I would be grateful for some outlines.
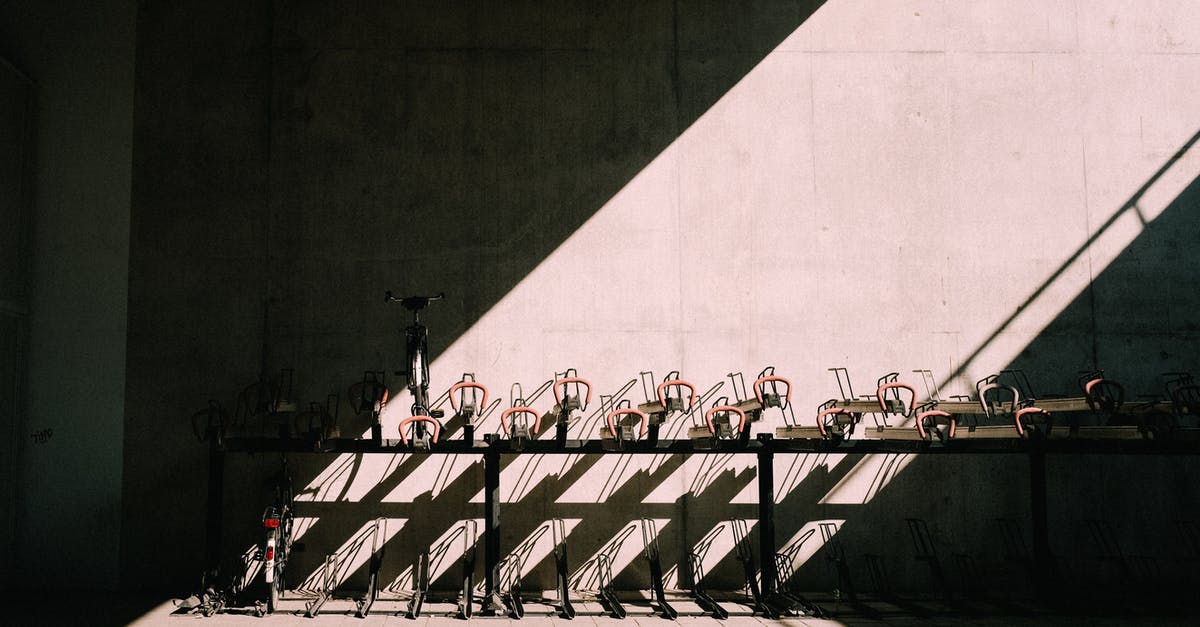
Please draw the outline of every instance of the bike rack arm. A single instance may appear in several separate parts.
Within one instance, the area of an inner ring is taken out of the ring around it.
[[[480,410],[487,407],[489,395],[487,388],[483,385],[479,383],[471,381],[462,381],[455,384],[449,389],[448,393],[451,405],[456,414],[460,409],[456,399],[456,392],[468,388],[481,390],[482,394],[482,400],[479,405]]]
[[[760,404],[764,403],[762,388],[765,383],[775,381],[780,382],[786,385],[786,390],[785,399],[787,404],[791,403],[792,385],[788,379],[780,376],[770,375],[763,376],[755,380],[752,385],[756,397]]]
[[[1022,418],[1028,415],[1040,415],[1049,417],[1050,413],[1043,409],[1035,407],[1026,407],[1016,411],[1014,415],[1014,419],[1018,435],[1021,437],[1025,437],[1025,431],[1022,422]]]
[[[713,414],[719,412],[731,412],[736,413],[739,417],[739,424],[737,432],[740,435],[745,427],[746,419],[746,415],[744,411],[736,407],[729,405],[718,405],[708,410],[705,415],[705,419],[710,432],[715,435],[716,431],[712,418]]]
[[[662,381],[657,387],[657,398],[661,405],[665,408],[667,404],[664,392],[667,388],[675,386],[685,387],[689,389],[690,397],[689,408],[695,405],[697,395],[695,386],[688,382],[678,379]]]
[[[1012,403],[1015,410],[1020,404],[1020,392],[1016,387],[999,384],[995,379],[993,374],[993,376],[980,381],[977,385],[977,393],[979,402],[983,411],[984,415],[990,418],[994,416],[987,399],[987,392],[994,390],[1009,390],[1013,397]]]
[[[916,426],[922,440],[930,439],[930,435],[927,432],[924,426],[924,422],[928,418],[932,419],[937,418],[947,418],[949,422],[948,439],[953,439],[955,434],[956,426],[956,421],[950,413],[942,410],[933,409],[921,412],[916,417]]]
[[[830,415],[843,414],[849,414],[850,412],[843,408],[832,407],[819,411],[816,418],[816,421],[819,431],[823,438],[828,437],[828,434],[825,427],[825,417]]]
[[[615,420],[617,416],[626,415],[630,415],[637,416],[640,421],[640,426],[639,437],[645,437],[647,430],[648,417],[645,413],[635,409],[616,409],[609,413],[606,418],[607,425],[610,433],[615,439],[617,436],[616,424]]]
[[[560,388],[565,389],[566,385],[573,383],[583,385],[587,390],[586,400],[584,402],[585,407],[591,403],[592,399],[592,385],[587,381],[579,377],[567,377],[557,380],[554,384],[554,393],[557,406],[561,407],[563,400],[562,394],[560,392]]]
[[[916,390],[911,386],[907,384],[898,382],[888,382],[880,385],[877,389],[877,395],[881,411],[885,413],[890,413],[887,407],[885,396],[885,392],[891,389],[903,389],[909,391],[911,395],[910,402],[903,416],[907,417],[911,414],[916,403]]]
[[[433,430],[432,443],[437,444],[441,429],[441,424],[435,419],[431,417],[422,415],[416,415],[405,419],[399,424],[399,431],[401,440],[404,445],[408,445],[408,440],[405,434],[405,428],[408,424],[418,422],[427,422],[434,425]]]
[[[508,423],[511,421],[511,416],[515,414],[529,414],[535,416],[533,431],[535,435],[540,431],[541,415],[535,410],[525,405],[520,407],[513,407],[503,411],[500,418],[500,422],[505,435],[509,435],[511,431]]]

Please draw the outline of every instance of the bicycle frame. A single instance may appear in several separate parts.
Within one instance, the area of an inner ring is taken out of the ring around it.
[[[444,298],[444,293],[440,293],[436,296],[414,296],[395,298],[389,290],[385,295],[385,302],[399,302],[404,308],[412,313],[412,322],[405,329],[405,344],[407,371],[403,372],[406,377],[407,385],[413,400],[411,416],[415,417],[426,416],[436,420],[445,414],[441,411],[430,409],[429,388],[430,375],[428,361],[428,329],[420,322],[420,311],[430,303]],[[414,440],[424,439],[424,421],[414,421]]]

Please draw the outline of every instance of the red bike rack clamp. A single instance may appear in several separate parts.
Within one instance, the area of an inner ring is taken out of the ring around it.
[[[1014,420],[1018,436],[1022,438],[1026,437],[1026,432],[1021,420],[1028,415],[1037,415],[1049,417],[1051,413],[1041,408],[1033,407],[1020,408],[1015,413]]]
[[[398,429],[402,443],[407,446],[409,441],[405,435],[405,428],[409,423],[423,422],[427,422],[434,425],[431,443],[436,444],[438,440],[442,426],[437,420],[429,416],[419,415],[415,415],[401,421]]]
[[[710,434],[716,435],[716,428],[712,419],[713,414],[719,412],[731,412],[736,413],[739,417],[739,423],[736,434],[741,435],[746,423],[746,415],[744,411],[736,407],[729,405],[719,405],[708,410],[705,415],[705,418]]]
[[[891,382],[880,385],[877,389],[877,395],[881,411],[885,413],[891,413],[888,408],[884,393],[891,389],[903,389],[909,391],[910,395],[910,402],[902,416],[907,417],[911,414],[916,403],[917,392],[913,387],[907,384],[898,382]]]
[[[859,414],[850,411],[844,408],[832,407],[818,412],[816,419],[817,426],[823,438],[828,439],[830,435],[827,430],[825,424],[825,420],[826,416],[835,415],[846,415],[850,416],[852,425],[859,420]]]
[[[956,431],[956,421],[951,414],[943,410],[931,409],[917,414],[916,419],[916,426],[922,440],[931,440],[931,435],[926,429],[924,425],[926,419],[947,418],[949,425],[947,439],[953,439]],[[930,424],[936,426],[935,421]]]
[[[609,432],[614,439],[618,439],[616,424],[616,418],[619,416],[628,415],[637,416],[640,420],[639,438],[643,438],[647,435],[648,417],[645,413],[635,409],[617,409],[610,412],[606,417],[606,421]]]
[[[791,404],[792,385],[789,380],[783,377],[774,375],[770,375],[761,377],[755,380],[752,385],[756,398],[761,405],[765,405],[762,390],[763,384],[774,381],[782,383],[786,385],[785,404]]]
[[[448,393],[451,405],[457,414],[460,408],[456,399],[456,392],[468,388],[481,390],[483,398],[479,406],[480,411],[487,407],[489,395],[487,388],[482,384],[472,381],[462,381],[453,385],[450,389]]]
[[[663,392],[669,387],[677,386],[689,388],[690,396],[690,401],[688,405],[688,409],[695,405],[697,396],[695,386],[688,382],[678,379],[661,382],[657,387],[656,391],[658,400],[663,407],[665,412],[667,405],[667,398]]]
[[[583,385],[587,390],[586,398],[583,403],[584,408],[592,402],[592,385],[587,381],[579,377],[566,377],[555,381],[553,389],[557,406],[562,408],[563,398],[559,388],[565,389],[565,385],[573,383]]]
[[[517,414],[529,414],[535,416],[533,428],[531,435],[535,436],[540,430],[541,418],[541,414],[530,407],[521,406],[523,407],[513,407],[503,411],[500,418],[500,422],[505,435],[508,436],[512,433],[509,424],[512,415]]]

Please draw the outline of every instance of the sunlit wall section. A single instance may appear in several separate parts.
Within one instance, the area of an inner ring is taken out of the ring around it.
[[[848,366],[859,391],[867,392],[882,372],[927,367],[943,377],[961,366],[1016,310],[1032,305],[976,358],[963,382],[1003,366],[1090,282],[1139,230],[1131,226],[1112,226],[1113,241],[1087,248],[1089,240],[1191,136],[1198,126],[1183,107],[1200,73],[1200,61],[1186,53],[1200,38],[1184,36],[1196,21],[1183,3],[1151,3],[1164,31],[1156,35],[1124,24],[1117,9],[1076,13],[1074,3],[1037,3],[1039,11],[1002,9],[989,3],[899,3],[831,2],[818,11],[442,355],[435,367],[440,376],[470,370],[503,392],[514,381],[529,389],[569,365],[609,392],[642,370],[680,370],[704,388],[736,369],[752,374],[769,363],[796,381],[798,406],[811,407],[838,391],[827,366]],[[1150,221],[1196,173],[1200,156],[1190,151],[1139,203],[1141,219]],[[681,68],[682,80],[705,81],[703,63]],[[1054,276],[1033,303],[1026,301]]]
[[[740,370],[749,378],[768,364],[793,381],[797,416],[809,421],[819,403],[840,393],[829,367],[847,366],[858,393],[872,392],[878,375],[931,368],[944,394],[966,393],[975,380],[1006,366],[1053,323],[1069,349],[1042,362],[1055,383],[1105,354],[1136,360],[1169,337],[1104,348],[1093,318],[1059,320],[1059,316],[1200,172],[1200,153],[1178,154],[1200,126],[1192,111],[1200,75],[1200,25],[1196,7],[1186,2],[1105,3],[1077,9],[1075,2],[870,2],[830,1],[740,81],[451,346],[432,364],[439,382],[468,370],[505,398],[514,381],[528,390],[570,366],[607,394],[649,369],[660,377],[677,368],[702,391]],[[854,525],[854,509],[903,484],[904,457],[791,462],[795,472],[776,479],[781,503],[811,520],[828,517],[818,507],[839,507],[837,519]],[[704,492],[711,471],[737,476],[753,465],[742,460],[679,463],[654,484],[654,460],[609,458],[555,493],[559,503],[593,503],[619,494],[622,483],[641,481],[640,499],[666,504]],[[683,48],[678,69],[680,82],[698,90],[720,70]],[[560,462],[507,467],[530,485],[567,471]],[[819,470],[811,501],[789,502],[786,494]],[[402,394],[385,414],[385,431],[393,433],[409,401]],[[975,494],[981,518],[991,506],[987,491],[1012,489],[1006,483]],[[738,504],[755,502],[748,484],[735,490]],[[769,433],[781,420],[775,413],[754,430]],[[544,395],[534,408],[548,412],[554,403]],[[645,399],[637,385],[627,395],[635,404]],[[497,432],[496,412],[481,430]],[[516,489],[505,500],[520,501],[528,492]],[[714,398],[736,393],[727,382]],[[780,533],[800,534],[804,520]],[[1192,300],[1162,306],[1195,308]]]

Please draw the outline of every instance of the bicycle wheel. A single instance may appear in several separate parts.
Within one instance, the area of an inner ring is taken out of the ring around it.
[[[272,614],[278,607],[279,597],[282,586],[282,579],[281,556],[280,535],[278,526],[268,531],[264,559],[264,577],[268,587],[268,595],[266,609],[266,614]]]

